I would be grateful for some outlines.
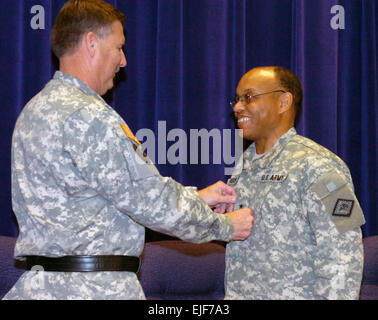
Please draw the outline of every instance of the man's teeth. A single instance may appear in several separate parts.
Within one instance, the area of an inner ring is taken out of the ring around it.
[[[251,119],[248,117],[241,117],[243,118],[238,119],[238,123],[245,122],[249,121]]]

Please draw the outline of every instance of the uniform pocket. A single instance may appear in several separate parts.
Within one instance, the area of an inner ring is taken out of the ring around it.
[[[140,147],[136,147],[132,142],[127,143],[127,150],[124,150],[124,155],[127,160],[130,172],[131,178],[132,180],[136,181],[159,175],[160,173],[152,162],[143,152]]]
[[[322,202],[327,212],[331,217],[331,219],[340,233],[359,227],[365,223],[364,215],[357,199],[350,185],[346,182],[344,178],[337,173],[331,173],[324,176],[313,186],[312,190]]]

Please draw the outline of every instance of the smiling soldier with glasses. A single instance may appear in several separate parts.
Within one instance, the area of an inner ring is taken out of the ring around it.
[[[280,67],[259,67],[251,70],[244,75],[238,85],[235,99],[230,102],[239,128],[243,130],[243,138],[254,142],[243,154],[243,170],[235,173],[229,180],[228,184],[234,187],[238,195],[236,206],[251,208],[255,213],[254,227],[250,237],[241,243],[228,243],[226,253],[226,299],[358,299],[362,275],[363,253],[360,225],[364,224],[364,216],[354,192],[352,180],[348,168],[342,160],[333,153],[311,140],[297,134],[294,126],[301,111],[302,101],[302,88],[299,80],[290,70]]]
[[[251,103],[257,98],[264,95],[274,93],[281,92],[285,93],[287,91],[283,90],[275,90],[273,91],[267,92],[259,94],[253,95],[249,93],[251,92],[246,93],[241,96],[237,96],[237,94],[234,99],[229,102],[229,103],[232,108],[234,107],[236,103],[240,102],[245,106],[246,106]],[[251,91],[251,88],[250,90],[247,91]]]

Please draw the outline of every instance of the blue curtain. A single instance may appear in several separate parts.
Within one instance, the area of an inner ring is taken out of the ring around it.
[[[299,132],[325,146],[340,156],[349,165],[353,177],[357,196],[364,211],[367,223],[363,228],[364,236],[378,235],[378,166],[377,35],[378,2],[373,0],[119,0],[108,0],[127,15],[125,30],[127,35],[126,54],[129,66],[117,76],[117,87],[106,95],[106,99],[124,118],[134,132],[149,127],[158,137],[159,121],[165,121],[166,133],[175,128],[181,128],[189,135],[190,129],[224,129],[235,128],[228,102],[233,95],[239,79],[247,70],[260,65],[281,65],[292,69],[301,79],[304,90],[304,111],[297,127]],[[11,208],[10,167],[11,136],[16,119],[26,102],[41,89],[54,73],[57,65],[50,51],[49,37],[52,24],[57,13],[63,4],[64,0],[1,0],[0,5],[0,66],[2,115],[0,119],[1,150],[0,163],[0,234],[17,236],[17,225]],[[171,176],[183,184],[203,187],[218,180],[225,180],[223,164],[207,165],[186,164],[174,165],[169,164],[157,164],[162,174]],[[345,28],[334,30],[330,22],[335,15],[330,8],[340,4],[345,11]],[[32,29],[31,20],[37,14],[30,11],[35,4],[44,8],[44,29]],[[173,143],[168,142],[165,151]]]

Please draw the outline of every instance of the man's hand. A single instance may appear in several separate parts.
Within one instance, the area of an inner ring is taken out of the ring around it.
[[[248,208],[244,208],[230,213],[227,213],[227,216],[230,217],[234,225],[234,234],[232,240],[244,240],[249,237],[249,236],[251,232],[254,219],[254,214],[252,210]]]
[[[226,205],[227,207],[227,212],[233,211],[235,200],[236,202],[237,195],[234,189],[221,181],[218,182],[208,187],[198,191],[199,196],[211,207],[214,208],[216,213],[222,213],[226,212]]]

